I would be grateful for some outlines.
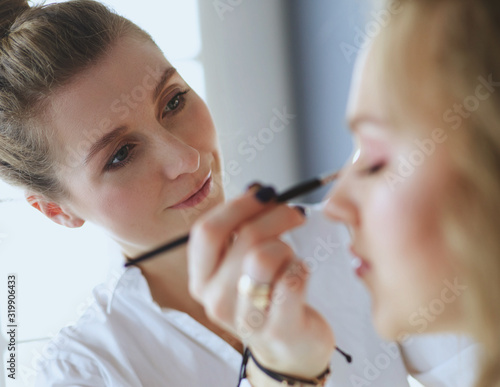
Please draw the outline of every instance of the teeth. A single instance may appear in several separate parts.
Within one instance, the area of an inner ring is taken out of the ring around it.
[[[351,265],[353,269],[355,269],[359,268],[362,264],[362,260],[358,257],[352,257],[351,260]]]

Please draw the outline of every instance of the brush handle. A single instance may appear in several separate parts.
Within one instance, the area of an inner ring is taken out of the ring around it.
[[[278,203],[283,203],[314,190],[325,184],[324,180],[320,178],[316,178],[297,185],[277,196],[275,200]],[[125,263],[125,267],[131,266],[148,259],[179,246],[188,242],[189,238],[189,234],[186,235],[142,255],[134,259],[130,259]]]
[[[321,179],[316,178],[297,185],[277,196],[276,202],[281,203],[286,202],[299,196],[314,190],[315,189],[321,187],[323,183]]]
[[[143,261],[151,258],[166,251],[167,251],[184,244],[188,242],[189,238],[189,234],[181,237],[157,248],[134,259],[130,259],[125,263],[125,267],[131,266]]]

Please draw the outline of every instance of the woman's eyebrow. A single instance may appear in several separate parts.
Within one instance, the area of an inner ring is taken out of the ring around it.
[[[99,152],[106,147],[111,143],[118,137],[122,135],[127,129],[126,127],[122,126],[112,130],[112,131],[103,136],[92,145],[88,154],[85,159],[84,164],[88,164],[91,159]]]
[[[122,126],[115,129],[103,136],[92,145],[88,154],[83,163],[88,164],[93,157],[112,142],[126,131],[126,127]],[[165,85],[173,75],[177,73],[176,67],[167,67],[164,71],[160,77],[158,82],[153,91],[153,103],[157,100]]]
[[[122,135],[125,130],[126,132],[126,127],[122,126],[115,129],[103,136],[92,145],[88,154],[83,163],[88,164],[93,157],[98,153],[105,148],[118,137]],[[177,73],[176,68],[172,67],[167,67],[159,78],[159,80],[153,91],[153,102],[157,100],[165,85],[173,75]]]
[[[177,73],[177,72],[176,68],[172,67],[168,67],[163,73],[161,77],[159,79],[158,83],[153,92],[153,103],[157,100],[165,85],[173,75]]]

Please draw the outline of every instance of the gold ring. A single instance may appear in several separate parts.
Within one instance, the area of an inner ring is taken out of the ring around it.
[[[240,295],[247,297],[251,300],[253,306],[262,311],[266,310],[270,303],[271,289],[271,285],[264,283],[260,283],[256,281],[246,274],[244,274],[239,279],[237,288]]]

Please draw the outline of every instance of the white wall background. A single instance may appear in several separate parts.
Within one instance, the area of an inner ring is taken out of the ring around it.
[[[289,40],[287,35],[286,10],[287,2],[282,0],[269,1],[257,0],[221,1],[199,0],[201,25],[203,32],[201,58],[206,72],[207,98],[219,133],[226,169],[226,191],[230,197],[240,193],[248,183],[256,180],[275,185],[279,190],[298,181],[298,165],[296,136],[298,123],[291,84],[291,64],[289,58]]]

